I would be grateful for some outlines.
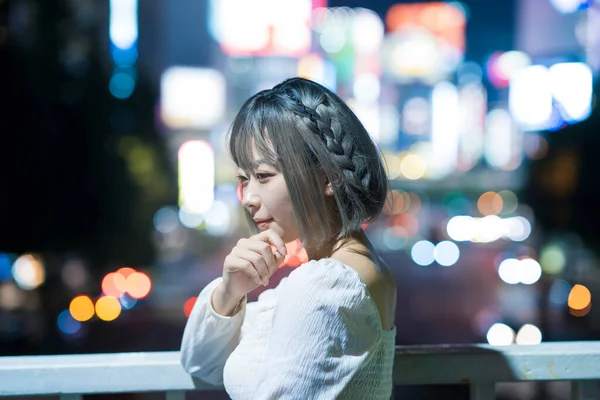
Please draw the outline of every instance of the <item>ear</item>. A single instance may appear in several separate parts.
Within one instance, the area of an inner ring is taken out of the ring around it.
[[[333,196],[334,193],[333,190],[331,183],[332,182],[327,181],[326,183],[324,192],[326,196]]]

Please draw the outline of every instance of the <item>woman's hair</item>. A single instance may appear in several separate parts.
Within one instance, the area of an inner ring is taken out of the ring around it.
[[[379,152],[363,125],[349,107],[334,93],[320,84],[301,78],[290,78],[270,89],[259,92],[245,102],[232,124],[229,142],[232,159],[244,171],[252,171],[256,168],[251,147],[253,142],[262,159],[275,166],[282,172],[290,195],[294,212],[300,226],[301,238],[305,244],[309,241],[319,246],[334,237],[345,238],[360,230],[362,224],[376,218],[382,210],[389,185]],[[333,214],[327,206],[327,198],[323,190],[325,179],[332,184],[336,207]],[[342,226],[340,232],[332,232],[332,225]]]

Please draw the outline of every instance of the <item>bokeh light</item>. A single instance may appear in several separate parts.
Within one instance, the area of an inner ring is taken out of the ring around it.
[[[425,240],[421,240],[414,244],[411,250],[411,257],[415,263],[421,266],[426,266],[431,264],[435,261],[434,254],[435,246],[432,242]]]
[[[502,323],[494,323],[489,329],[487,333],[486,338],[489,344],[493,346],[505,346],[510,345],[514,343],[515,337],[515,333],[513,329],[507,325]]]
[[[184,303],[183,308],[183,312],[186,317],[189,317],[194,306],[197,300],[197,297],[189,297]]]
[[[101,320],[106,321],[112,321],[116,319],[120,314],[122,309],[120,303],[116,297],[110,296],[104,296],[99,298],[96,302],[95,308],[96,314]]]
[[[542,334],[540,329],[536,326],[532,324],[524,324],[518,331],[516,337],[516,343],[520,345],[536,345],[542,343]]]
[[[482,194],[479,198],[477,204],[478,208],[482,215],[495,215],[499,214],[502,210],[503,206],[503,200],[501,196],[497,193],[489,191]]]
[[[41,257],[31,254],[24,254],[16,259],[12,267],[12,274],[15,281],[20,288],[27,290],[31,290],[40,286],[45,280],[45,268]]]
[[[152,285],[151,280],[147,274],[140,272],[132,272],[126,279],[126,284],[127,292],[132,298],[137,299],[141,299],[145,297],[149,294]]]
[[[591,293],[589,289],[585,286],[580,284],[575,284],[572,288],[568,298],[568,305],[571,309],[576,310],[582,310],[586,308],[590,305],[591,301]]]
[[[69,335],[75,334],[80,330],[82,326],[81,322],[73,318],[69,310],[63,310],[58,316],[56,322],[59,330],[63,333]]]
[[[561,246],[554,244],[550,244],[543,248],[540,254],[540,263],[544,272],[548,274],[555,275],[560,273],[564,270],[566,263],[566,257],[563,250],[562,250]]]
[[[434,251],[434,258],[437,263],[443,266],[451,266],[455,264],[458,260],[460,256],[460,251],[457,245],[450,241],[442,241],[435,246]]]
[[[93,302],[88,296],[84,295],[80,295],[72,299],[69,306],[69,311],[71,316],[76,320],[82,322],[86,321],[90,319],[94,316],[95,310]]]

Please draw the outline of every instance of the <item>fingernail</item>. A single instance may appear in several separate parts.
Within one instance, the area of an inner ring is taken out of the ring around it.
[[[263,285],[263,286],[267,286],[269,284],[269,280],[266,280],[264,284]]]
[[[284,246],[283,248],[279,248],[279,250],[282,255],[286,255],[287,251],[286,253],[286,249]]]

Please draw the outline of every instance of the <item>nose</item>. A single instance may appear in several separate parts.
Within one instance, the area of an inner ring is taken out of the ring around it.
[[[249,186],[242,192],[242,205],[246,208],[251,208],[258,209],[260,205],[260,199],[256,192],[249,187],[251,185],[247,185]]]

